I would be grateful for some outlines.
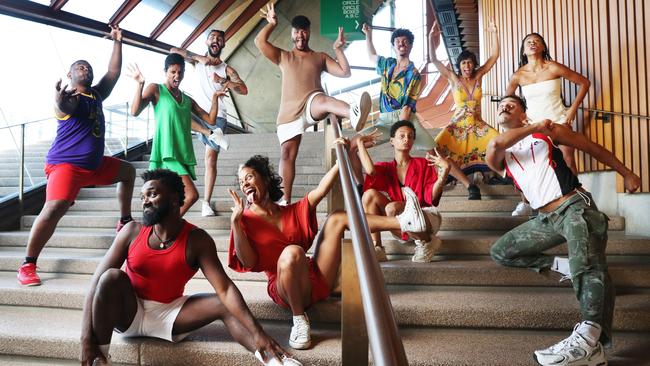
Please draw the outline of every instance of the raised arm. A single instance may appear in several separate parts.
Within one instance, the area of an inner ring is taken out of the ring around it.
[[[342,27],[339,27],[339,33],[337,38],[333,45],[333,48],[336,56],[336,60],[332,59],[330,56],[326,55],[325,66],[325,71],[335,76],[345,78],[351,76],[351,70],[347,59],[342,49],[345,44],[345,39]]]
[[[432,185],[431,194],[431,202],[433,206],[438,206],[443,190],[446,181],[451,168],[451,164],[446,157],[440,155],[436,148],[434,149],[435,155],[428,153],[425,156],[425,158],[428,162],[430,166],[434,167],[437,171],[437,178],[436,182]]]
[[[591,82],[587,78],[580,74],[559,63],[555,62],[552,65],[553,71],[559,76],[569,80],[579,86],[578,92],[573,102],[567,112],[565,124],[571,127],[573,120],[574,120],[578,109],[582,103],[590,87]]]
[[[270,35],[277,25],[277,17],[274,8],[274,4],[272,3],[267,4],[266,10],[261,9],[262,14],[259,15],[266,19],[268,23],[258,34],[255,38],[254,42],[256,46],[267,59],[276,64],[280,63],[280,59],[282,50],[276,47],[269,42],[268,39]]]
[[[103,101],[109,96],[118,80],[121,73],[122,61],[122,35],[120,27],[110,25],[111,31],[109,35],[113,42],[113,49],[109,64],[108,71],[102,78],[94,88],[100,95]]]
[[[441,75],[451,82],[455,80],[455,75],[453,71],[437,59],[436,50],[440,44],[440,40],[441,34],[437,21],[434,22],[428,36],[429,42],[429,61],[434,64],[434,65]]]
[[[188,50],[182,48],[172,47],[169,52],[171,53],[175,53],[179,54],[184,57],[185,60],[193,65],[197,63],[198,62],[203,64],[207,64],[209,62],[209,58],[208,57],[196,54]]]
[[[519,81],[517,72],[515,72],[511,77],[509,81],[505,92],[505,96],[512,95],[514,95],[516,91],[517,87],[519,87]]]
[[[375,176],[375,167],[374,163],[367,150],[368,146],[369,147],[375,146],[377,139],[382,133],[376,129],[365,135],[360,135],[357,140],[356,145],[358,149],[358,153],[363,169],[367,175],[371,176]]]
[[[366,48],[369,60],[375,65],[377,64],[378,56],[373,44],[372,37],[372,30],[370,26],[366,23],[365,22],[362,26],[362,32],[365,34],[366,38]]]
[[[241,220],[244,209],[244,200],[234,191],[228,188],[228,192],[235,206],[231,207],[232,212],[231,217],[231,229],[233,237],[235,250],[239,260],[245,268],[253,268],[257,263],[258,258],[257,253],[253,248],[247,237],[247,236],[241,225]]]
[[[323,177],[316,188],[308,193],[308,198],[309,204],[311,209],[315,210],[317,206],[320,202],[327,194],[331,189],[335,181],[338,176],[339,170],[339,166],[337,161],[332,167]]]
[[[67,89],[68,85],[67,84],[61,87],[62,81],[60,78],[55,85],[55,101],[54,105],[55,109],[55,114],[57,118],[64,118],[67,116],[72,114],[78,105],[79,100],[78,93],[75,88],[69,90]]]
[[[81,329],[81,364],[91,366],[94,359],[102,354],[99,348],[99,344],[93,333],[92,312],[92,305],[98,281],[102,274],[111,268],[120,269],[127,258],[129,246],[131,242],[137,235],[140,229],[140,225],[132,221],[126,225],[117,235],[113,243],[110,247],[93,274],[84,302]]]
[[[556,124],[551,130],[546,132],[555,142],[562,145],[571,146],[588,154],[600,162],[610,167],[623,176],[625,188],[631,193],[636,191],[640,187],[641,181],[639,177],[629,169],[609,151],[603,147],[591,141],[584,134],[573,132],[568,126]]]
[[[192,113],[198,116],[204,121],[211,125],[215,125],[218,112],[218,103],[219,99],[225,95],[227,91],[223,89],[218,91],[214,92],[211,100],[211,108],[209,113],[204,110],[191,98],[190,98],[192,105]]]
[[[491,19],[487,30],[491,34],[492,42],[492,51],[489,58],[487,60],[482,66],[477,69],[475,78],[479,78],[486,74],[495,64],[499,56],[500,52],[500,47],[498,33],[498,29],[493,19]]]
[[[235,69],[227,65],[226,72],[227,76],[227,80],[224,85],[224,88],[227,89],[232,90],[241,95],[248,95],[248,89],[245,83],[239,76]]]
[[[212,238],[203,230],[199,229],[195,229],[189,234],[188,241],[192,243],[192,249],[196,248],[196,256],[199,267],[214,289],[221,302],[226,308],[251,334],[255,347],[265,359],[267,355],[277,358],[280,362],[286,353],[271,337],[265,333],[260,324],[256,321],[238,289],[232,281],[226,274],[218,258],[215,244]]]
[[[144,88],[145,83],[145,79],[137,64],[130,64],[128,67],[130,74],[129,76],[137,83],[135,94],[131,106],[131,114],[137,117],[147,106],[152,101],[154,105],[158,102],[159,94],[158,85],[153,83]]]
[[[505,167],[504,159],[505,159],[506,150],[530,134],[539,132],[543,133],[553,127],[551,121],[547,119],[541,122],[530,124],[523,127],[512,129],[502,133],[493,138],[488,144],[486,151],[486,162],[489,167],[496,172],[502,173]]]

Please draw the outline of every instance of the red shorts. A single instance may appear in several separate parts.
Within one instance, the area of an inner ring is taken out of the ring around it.
[[[307,304],[306,308],[308,308],[312,305],[327,298],[331,292],[327,281],[320,271],[317,265],[313,259],[309,257],[309,277],[311,284],[311,300],[310,304]],[[278,293],[276,285],[277,273],[267,273],[268,279],[267,291],[273,302],[285,308],[290,309],[290,307],[282,298]]]
[[[67,163],[55,164],[46,164],[45,169],[45,173],[47,177],[46,196],[46,201],[55,200],[61,200],[74,201],[79,192],[82,187],[94,185],[109,185],[114,183],[118,174],[121,160],[113,157],[104,156],[99,167],[94,170],[90,170]]]

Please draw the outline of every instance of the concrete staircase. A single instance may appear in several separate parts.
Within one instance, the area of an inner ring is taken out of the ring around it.
[[[577,302],[568,284],[558,282],[560,275],[553,273],[537,274],[531,271],[501,267],[489,259],[489,246],[504,232],[526,220],[509,216],[519,196],[511,186],[482,186],[484,200],[467,202],[465,189],[460,186],[447,188],[441,200],[443,249],[434,263],[417,265],[409,261],[414,247],[400,244],[384,236],[390,262],[381,264],[409,361],[413,365],[534,365],[531,352],[565,338],[579,318]],[[75,204],[63,219],[38,262],[44,284],[35,288],[22,288],[16,282],[15,271],[24,257],[24,248],[34,216],[24,216],[21,231],[0,233],[0,365],[60,365],[77,364],[82,303],[91,275],[113,239],[117,210],[114,187],[83,188]],[[625,235],[625,218],[611,217],[608,252],[611,274],[618,293],[614,325],[614,347],[609,353],[612,365],[650,365],[650,357],[645,351],[650,341],[650,238]],[[228,336],[222,324],[214,323],[191,335],[186,341],[176,344],[150,339],[127,339],[115,334],[111,350],[114,363],[133,365],[256,365],[254,358]],[[228,241],[230,204],[224,189],[235,187],[235,173],[238,165],[255,153],[267,154],[275,164],[279,157],[279,148],[275,134],[231,135],[231,150],[220,154],[216,195],[218,208],[222,216],[202,219],[198,203],[186,216],[189,221],[207,230],[215,240],[220,257],[225,266]],[[314,348],[307,351],[291,351],[307,365],[340,365],[340,298],[333,297],[308,311],[313,322]],[[227,270],[240,289],[251,309],[267,331],[286,347],[290,328],[290,314],[271,302],[266,293],[265,275],[253,273],[242,274]],[[294,188],[294,200],[303,196],[318,182],[324,171],[323,133],[308,133],[303,138]],[[187,293],[213,291],[200,272],[187,285]],[[375,160],[388,160],[391,155],[390,145],[372,150]],[[134,216],[140,217],[139,188],[142,182],[137,180],[133,204]],[[203,146],[196,142],[195,150],[199,163],[197,174],[203,175]],[[148,162],[135,162],[139,174],[147,168]],[[320,223],[325,217],[325,204],[318,206]],[[560,246],[551,253],[566,254],[566,246]],[[200,193],[204,185],[200,176],[197,183]]]
[[[30,187],[32,182],[36,185],[45,182],[46,178],[43,170],[47,153],[53,140],[47,140],[25,145],[25,176],[24,185],[26,190]],[[7,147],[7,149],[0,150],[0,199],[4,196],[12,194],[18,191],[20,166],[20,153],[14,149]],[[106,143],[105,154],[110,155],[123,150],[122,144],[118,138],[107,138]],[[28,180],[30,175],[33,181]]]

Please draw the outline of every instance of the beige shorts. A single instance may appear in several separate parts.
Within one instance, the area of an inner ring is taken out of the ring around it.
[[[318,123],[319,121],[314,120],[309,111],[311,110],[311,105],[315,96],[325,93],[319,91],[313,93],[309,96],[304,110],[300,117],[294,121],[277,125],[277,134],[280,144],[298,135],[302,135],[306,129]]]
[[[190,296],[182,296],[169,303],[162,303],[154,301],[141,299],[136,296],[137,304],[137,311],[131,324],[127,330],[123,332],[115,329],[115,331],[127,337],[138,337],[142,336],[158,338],[173,342],[178,342],[185,338],[189,333],[176,335],[172,335],[173,325],[182,307]]]

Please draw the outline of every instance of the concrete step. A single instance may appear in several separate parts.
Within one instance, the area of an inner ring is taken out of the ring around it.
[[[437,233],[443,242],[439,255],[489,255],[489,247],[505,232],[495,231],[476,231],[472,232],[452,231],[444,231]],[[104,249],[109,248],[115,236],[114,228],[75,228],[57,227],[54,234],[47,244],[46,248],[73,248]],[[621,231],[611,231],[607,234],[609,238],[606,250],[607,255],[638,255],[645,256],[650,255],[650,237],[627,235]],[[414,246],[402,244],[393,239],[389,233],[382,233],[382,241],[390,258],[404,258],[413,254]],[[25,247],[30,232],[26,229],[22,231],[0,232],[0,247]],[[210,229],[207,231],[215,241],[218,251],[226,252],[229,244],[229,229],[214,230]],[[555,255],[567,255],[566,245],[562,244],[546,252]]]
[[[82,188],[77,197],[78,200],[103,198],[116,200],[116,187],[114,186],[105,186],[89,188]],[[221,184],[217,183],[213,189],[213,197],[223,197],[227,198],[227,189],[239,190],[239,188],[234,181],[230,184],[226,183]],[[315,188],[315,185],[311,185],[295,184],[292,189],[292,200],[294,201],[303,198],[307,193]],[[133,200],[138,201],[140,200],[141,186],[135,186],[133,193]],[[203,186],[202,181],[195,181],[195,183],[202,183],[196,186],[200,197],[203,193]]]
[[[399,334],[404,345],[409,364],[413,366],[492,366],[496,365],[523,366],[536,365],[531,356],[534,350],[548,346],[566,337],[567,331],[513,330],[492,329],[488,330],[417,328],[401,328]],[[79,339],[82,311],[69,309],[49,309],[45,311],[36,308],[9,306],[0,306],[0,342],[3,346],[3,353],[10,355],[19,355],[23,360],[14,361],[17,356],[0,356],[0,363],[19,366],[31,364],[26,362],[39,357],[36,362],[43,362],[40,357],[57,357],[56,362],[40,364],[57,365],[68,365],[78,358],[80,352]],[[177,344],[146,338],[127,339],[114,332],[111,348],[112,362],[133,365],[214,365],[255,366],[259,365],[248,351],[234,342],[220,322],[216,322],[190,334],[184,341]],[[313,349],[302,351],[287,348],[290,325],[285,322],[263,321],[262,325],[266,332],[275,339],[305,365],[340,365],[341,340],[338,327],[326,324],[312,324],[312,336],[315,343]],[[614,332],[614,348],[607,352],[610,365],[631,365],[648,366],[650,358],[644,350],[650,333],[630,332]]]
[[[77,200],[73,206],[68,210],[71,212],[80,211],[78,212],[93,211],[105,211],[114,212],[116,215],[119,211],[119,202],[114,198],[96,198],[94,199],[89,199]],[[232,199],[224,197],[226,193],[225,188],[222,190],[224,193],[222,197],[214,197],[219,189],[215,188],[213,195],[213,205],[216,209],[218,214],[229,217],[233,203]],[[134,212],[142,211],[142,205],[140,200],[134,198],[132,201],[131,207]],[[189,212],[193,213],[200,212],[202,206],[201,202],[198,202],[190,208]],[[317,207],[317,212],[326,212],[327,204],[325,200],[322,200]],[[203,189],[199,189],[200,195],[201,195]]]
[[[578,306],[573,290],[569,288],[523,287],[418,286],[408,285],[386,285],[398,324],[413,326],[457,327],[515,329],[571,329],[580,318]],[[42,274],[43,286],[23,288],[16,281],[15,272],[0,272],[0,303],[7,305],[17,305],[81,309],[91,275]],[[618,290],[613,326],[615,330],[634,331],[650,331],[650,291],[641,289]],[[290,313],[272,302],[266,293],[266,283],[257,281],[235,281],[243,296],[256,318],[268,320],[290,320]],[[310,318],[315,322],[340,323],[340,302],[338,298],[331,297],[325,301],[315,305],[309,310]],[[186,285],[186,293],[214,292],[207,280],[193,279]]]
[[[519,202],[516,198],[474,201],[470,201],[461,197],[447,196],[443,196],[438,207],[441,213],[448,212],[511,212]],[[98,198],[77,200],[69,211],[111,211],[117,213],[119,210],[119,202],[114,198]],[[225,215],[230,214],[230,207],[232,207],[232,199],[225,197],[225,193],[222,197],[216,197],[212,200],[217,211]],[[142,210],[141,201],[134,199],[131,206],[133,211],[138,211]],[[325,212],[326,208],[326,203],[324,199],[317,208],[319,212]],[[190,208],[190,212],[199,212],[201,209],[201,205],[197,203]],[[215,186],[215,192],[225,192],[225,189],[220,186]],[[203,192],[201,187],[198,192]]]
[[[425,264],[411,262],[409,258],[380,263],[386,284],[425,285],[480,286],[523,286],[566,287],[570,286],[570,281],[558,282],[561,276],[555,272],[545,271],[541,274],[514,268],[504,267],[494,262],[487,256],[466,256],[438,255],[434,262]],[[102,249],[75,249],[46,247],[38,261],[39,273],[93,274],[106,251]],[[609,256],[608,261],[609,270],[614,283],[618,287],[650,288],[650,256]],[[0,271],[14,272],[24,260],[25,251],[23,247],[0,247]],[[227,266],[227,252],[218,252],[219,257],[229,277],[234,280],[267,281],[263,273],[240,273],[230,270]],[[202,272],[198,272],[195,278],[203,278]]]
[[[529,217],[511,217],[507,212],[500,216],[494,213],[475,212],[470,215],[466,213],[455,213],[449,212],[442,216],[441,230],[493,230],[500,231],[509,230],[527,221]],[[66,214],[59,222],[58,227],[83,227],[106,228],[115,227],[118,215],[105,212],[80,212],[74,211]],[[202,217],[193,212],[189,212],[184,218],[203,229],[228,229],[230,224],[228,216]],[[619,231],[624,229],[624,217],[610,217],[609,230]],[[37,215],[27,215],[22,217],[22,228],[31,227]],[[318,221],[322,226],[325,216],[321,213]],[[142,216],[140,212],[134,212],[133,217],[137,219]]]

